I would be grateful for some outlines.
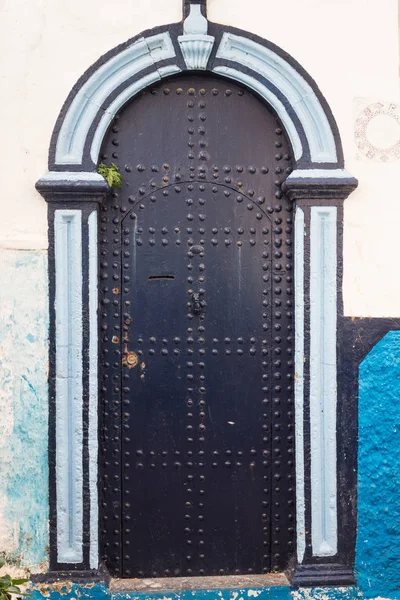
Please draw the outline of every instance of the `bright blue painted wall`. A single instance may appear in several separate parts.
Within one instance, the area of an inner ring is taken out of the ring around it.
[[[371,351],[360,365],[359,376],[359,455],[358,478],[358,532],[356,554],[356,572],[359,586],[366,598],[378,597],[400,599],[400,331],[391,331]]]
[[[42,600],[50,595],[52,600],[93,600],[258,600],[361,600],[362,597],[355,587],[343,588],[316,588],[295,590],[285,586],[260,589],[232,589],[226,590],[222,589],[156,593],[141,592],[137,593],[110,593],[106,586],[102,584],[97,584],[89,586],[83,586],[66,584],[55,584],[40,587],[33,593],[33,600]]]

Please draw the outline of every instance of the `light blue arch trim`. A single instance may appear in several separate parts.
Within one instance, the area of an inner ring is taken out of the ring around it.
[[[112,120],[122,106],[133,96],[146,87],[164,78],[182,71],[177,65],[168,65],[157,70],[145,76],[131,85],[124,89],[110,105],[103,115],[96,130],[91,147],[91,159],[96,165],[103,138]]]
[[[297,206],[295,216],[295,259],[294,263],[295,271],[295,347],[295,383],[294,387],[295,397],[295,442],[296,478],[296,519],[297,541],[297,557],[299,565],[303,562],[306,544],[305,509],[305,482],[304,459],[304,358],[305,354],[304,321],[305,302],[304,297],[304,251],[306,230],[305,225],[305,215],[302,208]]]
[[[175,57],[175,52],[169,32],[165,32],[146,38],[141,38],[124,50],[101,65],[89,78],[79,90],[72,102],[63,121],[57,140],[55,161],[57,165],[82,163],[84,147],[91,126],[99,110],[110,94],[122,84],[144,69],[150,67],[155,67],[155,62]],[[163,76],[155,69],[154,75],[158,80]],[[145,83],[138,88],[141,89],[147,84]],[[113,115],[110,115],[109,122],[110,122]]]
[[[144,88],[181,70],[176,64],[158,67],[157,62],[176,57],[174,46],[169,32],[164,32],[146,38],[142,37],[98,67],[77,92],[66,113],[57,138],[55,157],[55,165],[82,165],[86,142],[93,123],[110,95],[118,88],[145,69],[153,68],[153,70],[126,87],[103,112],[92,141],[90,151],[92,161],[96,164],[104,135],[112,119],[124,103]],[[311,163],[337,163],[337,155],[335,139],[327,116],[316,94],[308,82],[287,61],[272,50],[244,37],[225,32],[215,57],[232,61],[251,69],[260,75],[279,91],[284,101],[268,87],[256,78],[236,68],[216,66],[214,72],[240,82],[259,93],[276,111],[290,137],[296,161],[302,157],[304,149],[297,126],[285,106],[289,105],[303,127],[309,146]]]
[[[240,82],[244,84],[255,91],[269,103],[274,109],[284,125],[291,142],[295,159],[299,160],[303,153],[303,147],[299,135],[293,122],[283,104],[272,91],[255,78],[238,70],[229,67],[221,66],[213,69],[214,72]]]
[[[327,117],[314,91],[302,76],[285,60],[270,49],[250,39],[229,33],[224,33],[217,52],[216,57],[237,62],[251,69],[273,84],[286,98],[303,126],[309,144],[312,163],[337,163],[337,156],[335,140]],[[287,129],[294,148],[294,142],[291,135],[289,125],[286,118],[274,107]],[[250,76],[240,73],[241,81],[243,77],[253,80],[259,88],[267,88]],[[236,79],[239,72],[232,69],[229,75]],[[268,90],[269,98],[262,94],[270,103],[272,91]],[[296,144],[295,156],[299,159],[299,150]],[[254,82],[250,87],[256,90]]]

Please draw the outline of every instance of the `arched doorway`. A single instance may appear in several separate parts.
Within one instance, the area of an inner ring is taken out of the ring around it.
[[[116,115],[103,142],[100,160],[117,162],[123,173],[123,184],[100,210],[101,399],[103,409],[102,514],[103,557],[112,575],[135,577],[260,573],[286,569],[295,547],[294,439],[293,207],[282,191],[282,183],[292,170],[292,151],[280,121],[252,92],[217,77],[192,74],[166,81],[143,92]]]
[[[123,350],[121,321],[108,359],[99,356],[99,323],[102,314],[115,307],[114,319],[121,319],[120,299],[102,296],[102,276],[121,265],[122,285],[125,277],[118,252],[111,262],[97,263],[101,245],[110,243],[102,230],[103,206],[114,193],[97,171],[102,142],[114,118],[132,98],[176,74],[191,75],[200,71],[235,82],[258,94],[281,120],[293,152],[293,172],[282,174],[281,187],[270,194],[285,194],[293,204],[294,336],[294,378],[296,550],[289,571],[294,585],[348,584],[354,582],[353,572],[356,523],[356,423],[347,418],[355,404],[347,399],[345,382],[341,374],[346,370],[340,350],[343,328],[341,296],[343,201],[358,183],[345,169],[339,132],[327,103],[314,81],[294,59],[271,43],[249,33],[206,21],[206,2],[184,0],[184,22],[161,26],[139,35],[104,55],[84,74],[71,91],[55,125],[49,153],[49,171],[36,184],[49,206],[49,282],[50,314],[49,401],[50,559],[51,571],[92,573],[100,568],[99,514],[108,508],[100,505],[98,428],[100,387],[99,364],[109,362],[117,368],[111,408],[119,420]],[[237,163],[221,160],[232,172],[213,172],[213,185],[204,178],[202,160],[188,145],[187,166],[189,174],[185,195],[193,192],[188,185],[199,184],[196,195],[186,199],[206,199],[200,185],[227,191],[233,190],[255,206],[256,187],[232,189],[233,166],[260,169],[264,166],[238,156]],[[149,163],[125,164],[143,176],[131,197],[143,197],[143,216],[154,194],[157,200],[171,184],[164,156]],[[115,537],[110,543],[108,564],[114,573],[121,572],[121,470],[113,475],[112,493],[116,493],[115,509],[106,526]],[[99,462],[121,464],[121,420],[107,433],[110,454]],[[174,272],[159,280],[160,272],[147,282],[161,287],[176,283]],[[121,212],[111,232],[115,244],[121,243]],[[283,223],[274,224],[275,214],[284,214],[283,198],[275,198],[283,210],[264,214],[278,230]],[[188,295],[192,307],[209,315],[209,307]],[[164,167],[151,178],[137,166],[156,167]],[[246,131],[236,146],[251,153],[252,143],[245,148]],[[165,128],[170,128],[169,114],[161,115]],[[288,556],[276,551],[283,565]],[[118,154],[118,146],[113,144],[112,159]],[[124,303],[132,292],[127,284]],[[162,134],[158,132],[159,148],[163,148]],[[147,130],[141,135],[147,147]],[[190,160],[200,163],[190,170]],[[226,255],[234,250],[228,242]],[[111,202],[120,209],[116,196]],[[254,170],[254,181],[261,175]],[[270,568],[281,568],[272,561]],[[170,249],[172,237],[164,247]]]

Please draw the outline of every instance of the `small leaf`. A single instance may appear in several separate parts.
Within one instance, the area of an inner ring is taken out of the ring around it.
[[[12,585],[18,586],[26,583],[30,580],[29,579],[23,578],[19,579],[12,579]]]
[[[122,180],[122,176],[120,173],[119,168],[115,163],[111,163],[111,168],[113,169],[112,173],[113,173],[113,182],[114,187],[121,187]]]
[[[12,580],[10,576],[9,575],[5,575],[1,577],[0,578],[0,584],[4,584],[8,586],[12,584]]]
[[[122,184],[122,176],[119,170],[119,166],[112,162],[110,167],[108,167],[103,163],[98,164],[98,173],[106,180],[110,187],[115,187],[119,188]]]
[[[7,588],[7,592],[13,594],[20,594],[22,593],[19,587],[15,586],[10,586]]]

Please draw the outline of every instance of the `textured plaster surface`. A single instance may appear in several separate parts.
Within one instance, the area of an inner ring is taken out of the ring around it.
[[[94,584],[83,586],[68,583],[57,583],[45,586],[38,586],[33,593],[33,600],[42,600],[42,598],[51,598],[51,600],[74,600],[78,599],[83,600],[251,600],[255,599],[264,600],[355,600],[362,599],[360,592],[355,587],[341,588],[315,588],[294,590],[286,586],[278,587],[222,589],[156,593],[136,593],[132,592],[112,593],[104,584]]]
[[[0,258],[0,482],[0,552],[4,552],[10,562],[29,566],[33,571],[45,568],[48,537],[47,410],[48,320],[47,297],[47,260],[45,252],[14,251],[1,250]]]
[[[391,331],[372,350],[360,365],[359,396],[359,448],[358,495],[358,531],[356,561],[356,571],[359,586],[366,598],[374,598],[379,596],[396,599],[400,598],[400,468],[400,331]]]

